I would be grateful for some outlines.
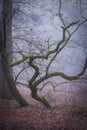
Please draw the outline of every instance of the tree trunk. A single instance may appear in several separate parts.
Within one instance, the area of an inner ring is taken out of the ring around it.
[[[50,103],[44,96],[40,95],[37,94],[37,87],[32,85],[31,84],[30,90],[31,88],[31,94],[32,98],[33,98],[38,101],[42,103],[46,108],[51,108],[52,106]]]
[[[34,95],[36,94],[32,95],[33,98],[40,102],[47,108],[51,108],[52,107],[50,103],[44,96],[40,95]]]
[[[7,22],[10,18],[12,14],[12,4],[11,0],[1,0],[0,3],[0,7],[2,7],[0,10],[0,53],[2,53],[3,49],[6,48],[7,48],[7,52],[12,51],[12,47],[11,36],[11,31],[12,23],[11,19],[8,23],[8,24],[2,22]],[[3,72],[2,70],[1,61],[1,54],[0,56],[0,76],[1,74],[0,79],[0,98],[7,99],[13,99],[13,96],[10,90],[7,82]],[[5,33],[6,37],[4,37],[4,33],[4,29],[6,29],[5,31],[6,31]],[[4,24],[6,24],[6,28],[4,28]],[[3,19],[6,19],[6,21],[3,21]],[[12,60],[12,57],[9,58]],[[4,45],[3,43],[4,40]]]
[[[0,97],[6,99],[12,99],[13,97],[18,101],[21,106],[25,106],[29,105],[26,100],[22,96],[17,89],[13,78],[12,75],[12,71],[10,67],[8,65],[8,59],[11,60],[12,60],[12,56],[9,58],[7,54],[11,51],[12,51],[12,42],[11,37],[12,31],[11,33],[12,23],[12,12],[11,14],[12,10],[12,0],[3,0],[1,4],[3,5],[1,18],[0,19],[0,69],[1,75],[2,77],[0,82],[1,84],[0,89],[0,93],[1,93]]]
[[[20,105],[21,106],[28,106],[29,105],[25,98],[20,94],[16,87],[15,82],[12,76],[12,74],[10,70],[9,65],[8,67],[5,57],[6,59],[5,55],[6,57],[6,53],[2,54],[2,59],[1,57],[2,61],[1,64],[2,62],[2,68],[5,75],[5,77],[7,81],[9,88],[11,91],[13,95]]]

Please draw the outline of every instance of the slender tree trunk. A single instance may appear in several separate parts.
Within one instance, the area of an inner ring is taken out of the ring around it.
[[[52,106],[50,103],[44,96],[37,94],[37,87],[32,85],[30,89],[31,89],[31,94],[32,98],[33,98],[38,101],[42,103],[46,108],[51,108]]]
[[[52,106],[50,103],[44,96],[40,95],[35,95],[35,93],[32,97],[36,100],[40,102],[47,108],[51,108]]]

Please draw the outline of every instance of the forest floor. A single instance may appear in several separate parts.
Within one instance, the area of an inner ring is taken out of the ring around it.
[[[16,103],[9,102],[9,103],[4,102],[0,102],[0,130],[87,130],[87,109],[75,107],[75,106],[56,106],[49,109],[44,108],[40,107],[30,106],[25,107],[21,107]]]

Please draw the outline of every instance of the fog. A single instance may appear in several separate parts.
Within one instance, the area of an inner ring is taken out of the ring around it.
[[[62,28],[65,24],[67,25],[73,22],[80,22],[87,18],[87,1],[85,0],[82,1],[78,0],[61,0],[62,1],[60,4],[60,0],[28,0],[26,3],[18,3],[14,2],[13,6],[14,8],[15,14],[13,18],[13,24],[12,28],[14,52],[19,50],[24,52],[25,55],[28,51],[28,53],[35,54],[45,54],[48,48],[53,49],[54,49],[56,44],[61,40],[63,31]],[[87,56],[87,22],[83,23],[79,28],[73,35],[68,42],[68,44],[64,48],[58,55],[52,63],[50,69],[49,67],[49,72],[57,71],[62,72],[71,76],[78,74],[82,69],[84,65],[85,61],[85,57]],[[55,104],[64,104],[73,105],[86,106],[87,108],[87,80],[86,82],[87,76],[87,70],[84,75],[81,77],[85,79],[81,79],[73,81],[68,81],[60,77],[57,77],[51,78],[51,80],[54,84],[55,88],[55,90],[50,82],[50,78],[48,81],[49,83],[45,86],[41,92],[42,93],[51,101]],[[22,83],[27,84],[27,81],[30,79],[34,72],[32,68],[29,67],[29,69],[27,69],[21,73],[18,77],[17,81]],[[36,60],[36,62],[39,66],[41,70],[40,72],[40,76],[43,76],[45,72],[45,65],[46,67],[48,61],[44,60]],[[20,64],[22,65],[15,66],[14,69],[14,76],[16,76],[21,70],[21,68],[26,67],[26,64]],[[14,53],[14,61],[15,61],[21,58],[21,57],[20,53]],[[69,30],[71,33],[76,27],[76,26],[72,26]],[[27,88],[23,87],[20,87],[20,89],[27,92]],[[61,9],[62,19],[58,16]],[[38,87],[39,88],[43,87],[41,83]],[[17,86],[21,86],[23,85],[19,85]]]

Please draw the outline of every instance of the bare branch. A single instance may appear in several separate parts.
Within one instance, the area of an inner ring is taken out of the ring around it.
[[[16,82],[20,74],[24,71],[26,71],[24,70],[28,68],[28,66],[27,66],[23,68],[22,68],[20,72],[16,75],[15,79],[15,83]]]
[[[47,81],[49,82],[44,83],[42,87],[39,89],[37,89],[41,91],[46,85],[51,84],[51,86],[52,86],[54,91],[55,91],[55,87],[56,87],[51,81]]]
[[[22,85],[26,87],[28,87],[28,84],[23,84],[25,83],[19,82],[17,80],[16,84],[18,84]]]
[[[40,84],[42,82],[47,79],[55,76],[59,76],[65,79],[70,80],[74,80],[79,79],[79,77],[83,75],[87,67],[87,59],[86,57],[84,66],[82,70],[79,74],[78,74],[74,76],[69,76],[65,74],[62,72],[54,72],[46,75],[41,78],[35,82],[35,84],[36,86]]]
[[[29,82],[29,84],[30,88],[32,84],[35,80],[39,74],[39,69],[37,65],[35,64],[34,64],[33,60],[35,59],[30,58],[29,64],[35,71],[34,75],[32,77]]]

